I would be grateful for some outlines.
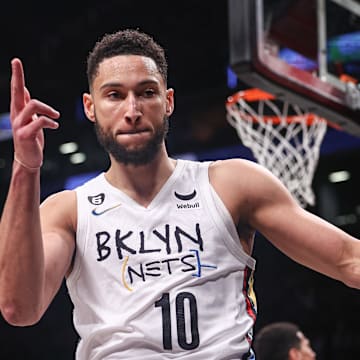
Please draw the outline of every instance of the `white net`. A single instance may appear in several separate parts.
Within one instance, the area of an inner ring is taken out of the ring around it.
[[[246,92],[240,92],[229,98],[226,105],[228,121],[236,130],[243,144],[251,149],[257,162],[267,168],[281,180],[302,207],[315,204],[315,198],[312,188],[312,181],[319,157],[320,147],[327,128],[327,121],[317,115],[304,112],[298,105],[283,101],[279,104],[275,102],[275,98],[267,93],[261,94],[270,95],[253,102],[246,96]]]

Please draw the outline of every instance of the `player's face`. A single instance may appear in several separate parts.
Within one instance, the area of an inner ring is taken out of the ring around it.
[[[311,347],[309,339],[301,332],[298,332],[297,335],[300,340],[300,347],[297,352],[298,354],[297,360],[312,360],[316,359],[316,354]]]
[[[91,95],[85,93],[84,98],[85,110],[89,119],[95,122],[95,128],[99,141],[115,160],[125,164],[142,165],[151,161],[164,146],[164,141],[168,128],[168,116],[172,113],[174,102],[172,89],[167,89],[154,61],[148,57],[129,55],[122,55],[106,59],[99,65],[98,73],[93,83]]]

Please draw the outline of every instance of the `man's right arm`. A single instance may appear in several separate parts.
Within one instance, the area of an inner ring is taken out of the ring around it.
[[[42,208],[43,215],[41,220],[39,208],[40,202],[40,187],[39,182],[40,170],[30,171],[14,161],[12,178],[1,221],[0,242],[0,310],[5,320],[14,325],[21,326],[32,325],[40,319],[58,290],[64,277],[70,266],[74,247],[73,225],[69,219],[73,217],[73,212],[67,211],[69,206],[73,206],[76,201],[74,192],[60,193],[57,200],[53,199],[46,201]],[[55,211],[50,209],[55,209],[58,216],[54,216]]]
[[[10,323],[16,325],[29,325],[38,321],[50,302],[64,275],[66,269],[69,265],[74,246],[73,233],[65,227],[61,215],[54,219],[50,228],[53,229],[51,235],[41,232],[48,222],[45,216],[41,222],[39,209],[40,201],[40,169],[43,159],[44,135],[43,128],[58,129],[58,123],[52,119],[59,119],[60,113],[46,104],[31,98],[30,94],[25,85],[24,71],[20,59],[14,58],[12,62],[10,117],[12,129],[14,150],[14,161],[11,181],[0,224],[0,310],[4,318]]]

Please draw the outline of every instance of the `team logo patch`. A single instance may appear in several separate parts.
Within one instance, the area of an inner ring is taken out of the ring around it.
[[[184,193],[180,193],[176,191],[174,191],[174,195],[177,199],[182,201],[176,203],[176,208],[182,210],[187,209],[191,209],[200,208],[200,202],[196,200],[198,194],[196,190],[195,189],[191,192]]]
[[[195,189],[194,190],[192,193],[186,194],[179,194],[179,193],[175,191],[174,194],[176,198],[180,200],[187,201],[191,200],[195,197],[197,193]]]
[[[96,205],[100,205],[104,202],[105,198],[105,194],[104,193],[100,193],[100,194],[92,196],[88,196],[88,199],[91,204]]]

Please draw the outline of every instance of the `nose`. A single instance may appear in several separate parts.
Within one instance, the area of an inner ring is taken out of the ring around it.
[[[126,109],[125,110],[125,118],[127,122],[131,123],[135,123],[139,121],[141,115],[140,106],[139,102],[135,95],[131,93],[129,93],[126,99],[125,104]]]

